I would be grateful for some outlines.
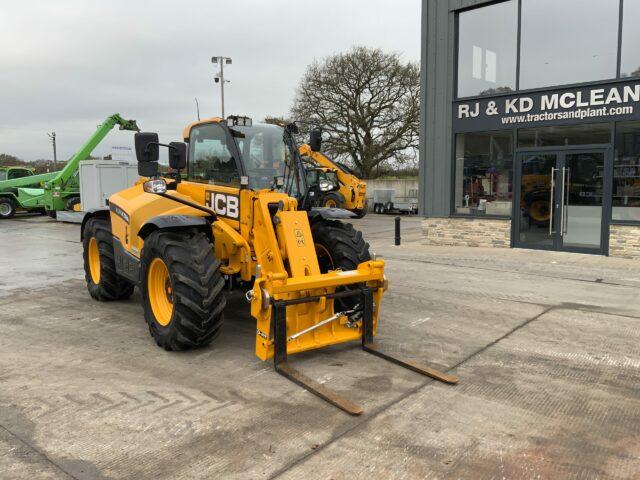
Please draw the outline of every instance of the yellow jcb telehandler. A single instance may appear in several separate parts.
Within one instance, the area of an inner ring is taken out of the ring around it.
[[[349,341],[361,341],[364,350],[420,373],[448,383],[457,383],[457,378],[420,365],[399,360],[378,350],[374,343],[381,300],[387,285],[383,260],[372,258],[362,234],[340,220],[351,213],[337,209],[298,209],[299,199],[284,192],[305,192],[302,161],[291,134],[296,126],[254,125],[248,117],[229,117],[226,121],[216,117],[189,125],[184,131],[184,143],[159,144],[157,133],[136,133],[135,144],[141,182],[110,197],[108,209],[88,212],[82,226],[85,274],[90,296],[101,301],[128,299],[136,285],[140,288],[146,321],[156,344],[168,350],[182,350],[206,346],[217,336],[222,326],[225,306],[225,287],[252,285],[246,293],[256,325],[256,355],[264,361],[273,357],[276,371],[352,415],[362,414],[362,408],[294,369],[287,361],[287,355]],[[170,165],[177,173],[171,178],[158,176],[159,146],[168,147]],[[179,172],[187,168],[186,180]]]
[[[302,157],[307,173],[307,184],[315,206],[324,207],[342,208],[353,212],[359,219],[367,214],[366,188],[366,181],[362,180],[356,173],[343,164],[333,161],[320,151],[322,130],[315,128],[311,130],[310,143],[299,146],[299,152]]]

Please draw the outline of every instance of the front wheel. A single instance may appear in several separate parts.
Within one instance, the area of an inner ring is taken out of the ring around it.
[[[322,206],[328,208],[344,208],[345,204],[345,199],[340,193],[336,192],[330,192],[325,195],[322,202]]]
[[[219,334],[223,321],[223,312],[226,305],[226,299],[223,291],[224,281],[220,272],[220,261],[215,258],[212,244],[204,233],[192,230],[175,232],[165,231],[155,231],[145,240],[141,261],[141,290],[145,317],[151,334],[158,345],[168,350],[187,350],[206,346]]]
[[[350,224],[345,224],[336,220],[319,220],[312,225],[312,233],[321,273],[326,273],[332,270],[341,270],[346,271],[355,270],[360,263],[370,260],[369,244],[365,241],[361,232],[357,230]],[[335,300],[336,310],[348,310],[354,308],[359,301],[359,297],[349,297]]]

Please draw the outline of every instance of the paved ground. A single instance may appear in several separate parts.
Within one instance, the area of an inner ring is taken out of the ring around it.
[[[384,300],[380,341],[390,351],[459,374],[462,382],[454,387],[436,383],[346,345],[294,357],[300,369],[366,407],[363,417],[351,418],[281,377],[253,355],[253,324],[240,294],[233,295],[224,333],[212,347],[196,352],[168,353],[156,347],[147,332],[137,292],[130,301],[104,304],[91,301],[84,286],[77,226],[60,224],[36,216],[0,222],[0,447],[0,478],[99,478],[249,478],[316,479],[513,478],[640,479],[640,262],[592,256],[512,250],[429,248],[419,245],[419,219],[403,217],[403,247],[392,247],[392,218],[372,215],[356,222],[366,232],[374,250],[387,259],[391,288]]]

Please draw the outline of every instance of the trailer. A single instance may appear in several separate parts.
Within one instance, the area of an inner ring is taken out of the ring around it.
[[[378,188],[373,190],[373,209],[374,213],[384,214],[397,213],[418,214],[418,207],[417,190],[410,190],[408,197],[396,197],[396,193],[395,189]]]
[[[57,211],[57,221],[72,223],[81,223],[87,212],[108,207],[108,198],[115,193],[133,186],[139,179],[136,162],[107,160],[86,160],[80,163],[79,171],[80,189],[80,204],[75,205],[73,211]]]

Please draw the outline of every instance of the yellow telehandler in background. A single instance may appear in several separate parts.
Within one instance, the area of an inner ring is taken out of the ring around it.
[[[382,297],[387,287],[383,261],[372,257],[361,233],[340,220],[352,214],[339,209],[298,209],[299,199],[285,192],[306,192],[304,167],[292,135],[297,126],[253,125],[248,117],[214,118],[193,123],[184,130],[184,142],[160,144],[156,133],[136,133],[135,142],[141,182],[110,197],[108,210],[94,210],[85,216],[82,227],[86,281],[91,297],[103,301],[129,298],[135,286],[140,288],[146,321],[156,344],[168,350],[182,350],[206,346],[220,333],[226,304],[225,287],[249,285],[246,295],[256,322],[256,355],[263,360],[273,358],[276,371],[352,415],[362,414],[362,408],[293,368],[286,360],[290,354],[350,341],[361,341],[364,350],[420,373],[448,383],[457,383],[457,378],[420,365],[399,360],[378,350],[374,343]],[[170,166],[177,172],[172,179],[158,176],[159,146],[168,147]],[[180,171],[187,168],[187,178],[183,181]]]
[[[304,144],[299,147],[299,151],[307,168],[307,183],[311,193],[314,197],[314,204],[319,207],[342,208],[354,212],[359,219],[367,214],[366,187],[366,181],[360,179],[356,173],[343,164],[333,161],[321,152],[317,146],[321,145],[321,130],[314,128],[311,132],[311,138],[309,144]],[[323,180],[328,187],[322,188]],[[331,188],[326,182],[332,183]]]

